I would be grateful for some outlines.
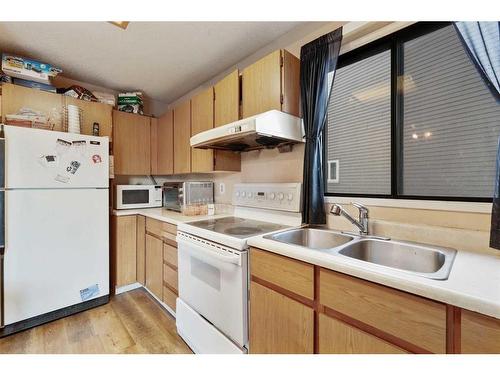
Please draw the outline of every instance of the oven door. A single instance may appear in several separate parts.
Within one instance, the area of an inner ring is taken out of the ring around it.
[[[248,255],[247,251],[238,251],[223,246],[182,232],[177,232],[178,252],[179,298],[212,324],[232,341],[242,348],[247,344],[248,335],[247,312],[248,286]]]

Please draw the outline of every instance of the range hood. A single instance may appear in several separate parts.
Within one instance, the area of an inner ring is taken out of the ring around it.
[[[199,133],[190,138],[190,143],[192,147],[206,149],[216,149],[238,151],[248,151],[265,148],[275,148],[275,147],[304,142],[304,132],[301,118],[276,110],[272,110],[257,115]]]

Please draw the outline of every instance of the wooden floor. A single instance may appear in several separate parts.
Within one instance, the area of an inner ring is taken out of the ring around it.
[[[186,353],[192,353],[190,349],[177,334],[174,318],[169,314],[143,289],[138,289],[113,297],[108,304],[89,310],[0,339],[0,353],[50,353],[57,354],[68,353],[79,354],[90,353],[94,354],[141,353],[173,353],[177,354]]]

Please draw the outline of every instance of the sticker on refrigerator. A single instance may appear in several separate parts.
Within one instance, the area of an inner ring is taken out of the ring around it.
[[[80,140],[76,141],[73,141],[72,143],[74,151],[80,154],[80,155],[84,155],[86,150],[86,141],[84,140]]]
[[[55,178],[56,181],[64,183],[68,183],[70,178],[67,176],[63,176],[59,174],[57,174]]]
[[[100,293],[99,286],[98,284],[94,284],[94,285],[88,287],[84,289],[80,290],[80,294],[82,302],[86,301],[90,299],[99,295]]]
[[[70,149],[72,145],[72,143],[68,141],[66,141],[62,139],[57,139],[56,142],[56,150],[59,155],[61,155],[67,153]]]
[[[92,160],[94,164],[97,164],[102,162],[102,159],[100,155],[96,154],[95,154],[92,156]]]
[[[57,163],[57,156],[53,155],[44,155],[39,158],[39,162],[42,166],[47,167],[52,167],[56,165]]]
[[[74,160],[73,161],[72,160],[68,166],[67,165],[66,171],[74,175],[77,171],[81,165],[82,164],[78,161]]]

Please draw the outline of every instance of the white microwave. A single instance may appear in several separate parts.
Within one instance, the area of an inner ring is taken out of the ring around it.
[[[162,187],[155,185],[115,185],[114,205],[115,209],[129,209],[144,208],[161,207],[163,203],[162,198]]]

